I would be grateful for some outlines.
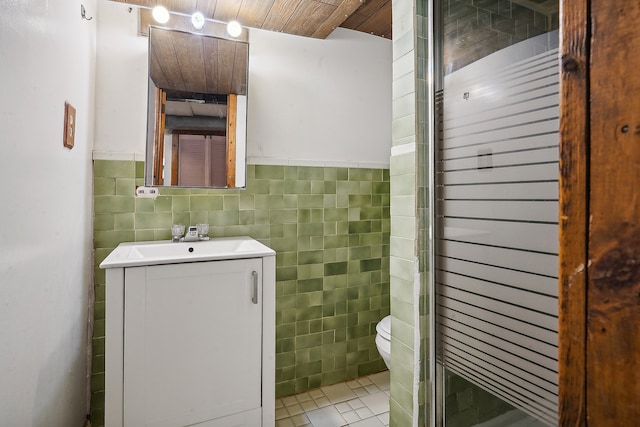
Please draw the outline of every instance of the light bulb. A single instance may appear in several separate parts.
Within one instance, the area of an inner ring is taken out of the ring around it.
[[[194,29],[199,30],[200,30],[204,27],[205,21],[204,15],[200,12],[195,12],[191,17],[191,22]]]
[[[230,36],[234,37],[238,37],[242,32],[242,28],[241,24],[237,21],[233,20],[234,21],[230,21],[227,25],[227,31]]]
[[[152,15],[153,17],[158,23],[163,24],[167,23],[169,20],[170,16],[169,12],[165,7],[161,6],[157,6],[153,8]]]

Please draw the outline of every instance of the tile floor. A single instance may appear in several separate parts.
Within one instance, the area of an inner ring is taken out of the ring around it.
[[[389,425],[389,370],[363,377],[350,381],[316,389],[293,396],[276,399],[276,427],[339,427],[343,426],[362,427],[383,427]]]

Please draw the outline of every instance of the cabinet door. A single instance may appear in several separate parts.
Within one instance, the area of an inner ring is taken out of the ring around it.
[[[124,427],[148,426],[173,427],[202,423],[229,415],[261,408],[262,259],[249,259],[128,268],[125,272],[124,389]]]

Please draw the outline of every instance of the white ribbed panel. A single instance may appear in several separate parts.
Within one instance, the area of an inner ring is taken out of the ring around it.
[[[436,268],[436,318],[440,348],[438,356],[445,367],[551,426],[557,423],[557,340],[558,154],[558,50],[554,49],[507,66],[491,67],[497,56],[491,55],[446,77],[444,93],[443,143],[438,151],[437,172],[437,206],[438,226]]]

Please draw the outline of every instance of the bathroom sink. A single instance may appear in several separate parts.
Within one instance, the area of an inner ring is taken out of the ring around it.
[[[155,241],[122,243],[108,255],[106,259],[100,264],[100,268],[128,267],[150,265],[178,263],[242,258],[271,255],[275,253],[272,249],[249,237],[244,237],[214,238],[207,241],[185,242],[174,243],[170,241]]]

